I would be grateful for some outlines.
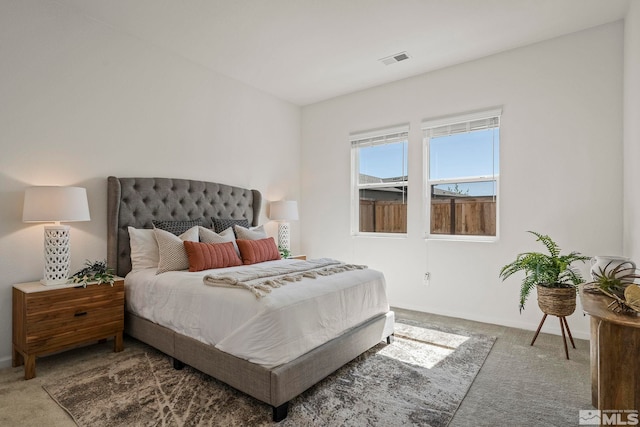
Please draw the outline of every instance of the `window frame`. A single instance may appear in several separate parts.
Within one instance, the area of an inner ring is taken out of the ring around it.
[[[381,188],[402,186],[406,189],[403,195],[404,199],[404,203],[408,205],[409,168],[407,159],[407,167],[403,176],[405,179],[401,181],[395,181],[387,183],[367,183],[361,184],[359,179],[360,175],[359,149],[371,146],[383,145],[404,142],[408,157],[409,139],[409,123],[367,131],[350,133],[349,137],[351,157],[351,235],[357,237],[396,238],[402,238],[407,237],[409,228],[407,223],[407,231],[403,233],[379,232],[372,231],[366,232],[360,231],[360,191],[375,188]],[[373,141],[376,139],[382,139],[379,141]],[[408,218],[408,208],[406,214]]]
[[[473,122],[479,120],[497,119],[497,125],[492,127],[497,128],[499,136],[498,151],[498,159],[500,159],[500,148],[502,144],[501,122],[502,108],[500,107],[470,113],[466,113],[438,118],[423,120],[421,128],[423,133],[423,161],[424,205],[423,209],[425,221],[424,239],[429,240],[480,242],[497,242],[500,237],[500,206],[501,202],[500,191],[500,160],[497,168],[492,175],[488,175],[457,178],[430,179],[430,131],[435,128]],[[479,182],[486,182],[495,181],[496,215],[496,236],[452,234],[436,234],[431,232],[431,190],[433,185]],[[482,129],[470,129],[466,133]]]

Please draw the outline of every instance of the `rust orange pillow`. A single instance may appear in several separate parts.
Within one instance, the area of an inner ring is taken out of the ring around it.
[[[187,253],[189,264],[189,271],[193,272],[211,269],[243,265],[242,261],[237,254],[233,242],[219,243],[205,243],[188,241],[184,241],[185,249]]]
[[[268,261],[281,259],[278,249],[273,238],[269,237],[270,238],[255,240],[250,240],[240,239],[236,240],[242,258],[242,262],[246,265]]]

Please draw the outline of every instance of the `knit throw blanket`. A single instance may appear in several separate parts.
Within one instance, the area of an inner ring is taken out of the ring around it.
[[[364,269],[368,267],[362,265],[346,264],[339,261],[327,258],[304,261],[300,260],[292,264],[273,266],[266,266],[262,264],[257,264],[246,269],[218,274],[207,274],[203,279],[204,284],[211,286],[235,288],[241,288],[251,291],[258,299],[271,292],[272,288],[277,288],[292,282],[300,281],[304,278],[310,278],[314,279],[320,276],[326,276],[348,271]]]

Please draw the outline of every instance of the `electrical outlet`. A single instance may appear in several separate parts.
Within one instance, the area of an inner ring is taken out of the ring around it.
[[[430,282],[431,274],[430,272],[426,272],[424,275],[423,281],[425,286],[429,286]]]

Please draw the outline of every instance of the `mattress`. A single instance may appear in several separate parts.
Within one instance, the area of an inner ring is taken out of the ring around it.
[[[375,316],[389,311],[384,274],[372,269],[353,270],[315,278],[306,278],[275,289],[261,299],[245,289],[207,286],[203,282],[204,276],[211,273],[220,274],[241,269],[280,266],[303,262],[296,260],[277,260],[254,265],[195,272],[174,271],[156,275],[154,269],[132,271],[125,278],[126,300],[127,310],[136,315],[248,361],[270,368],[289,362]]]

